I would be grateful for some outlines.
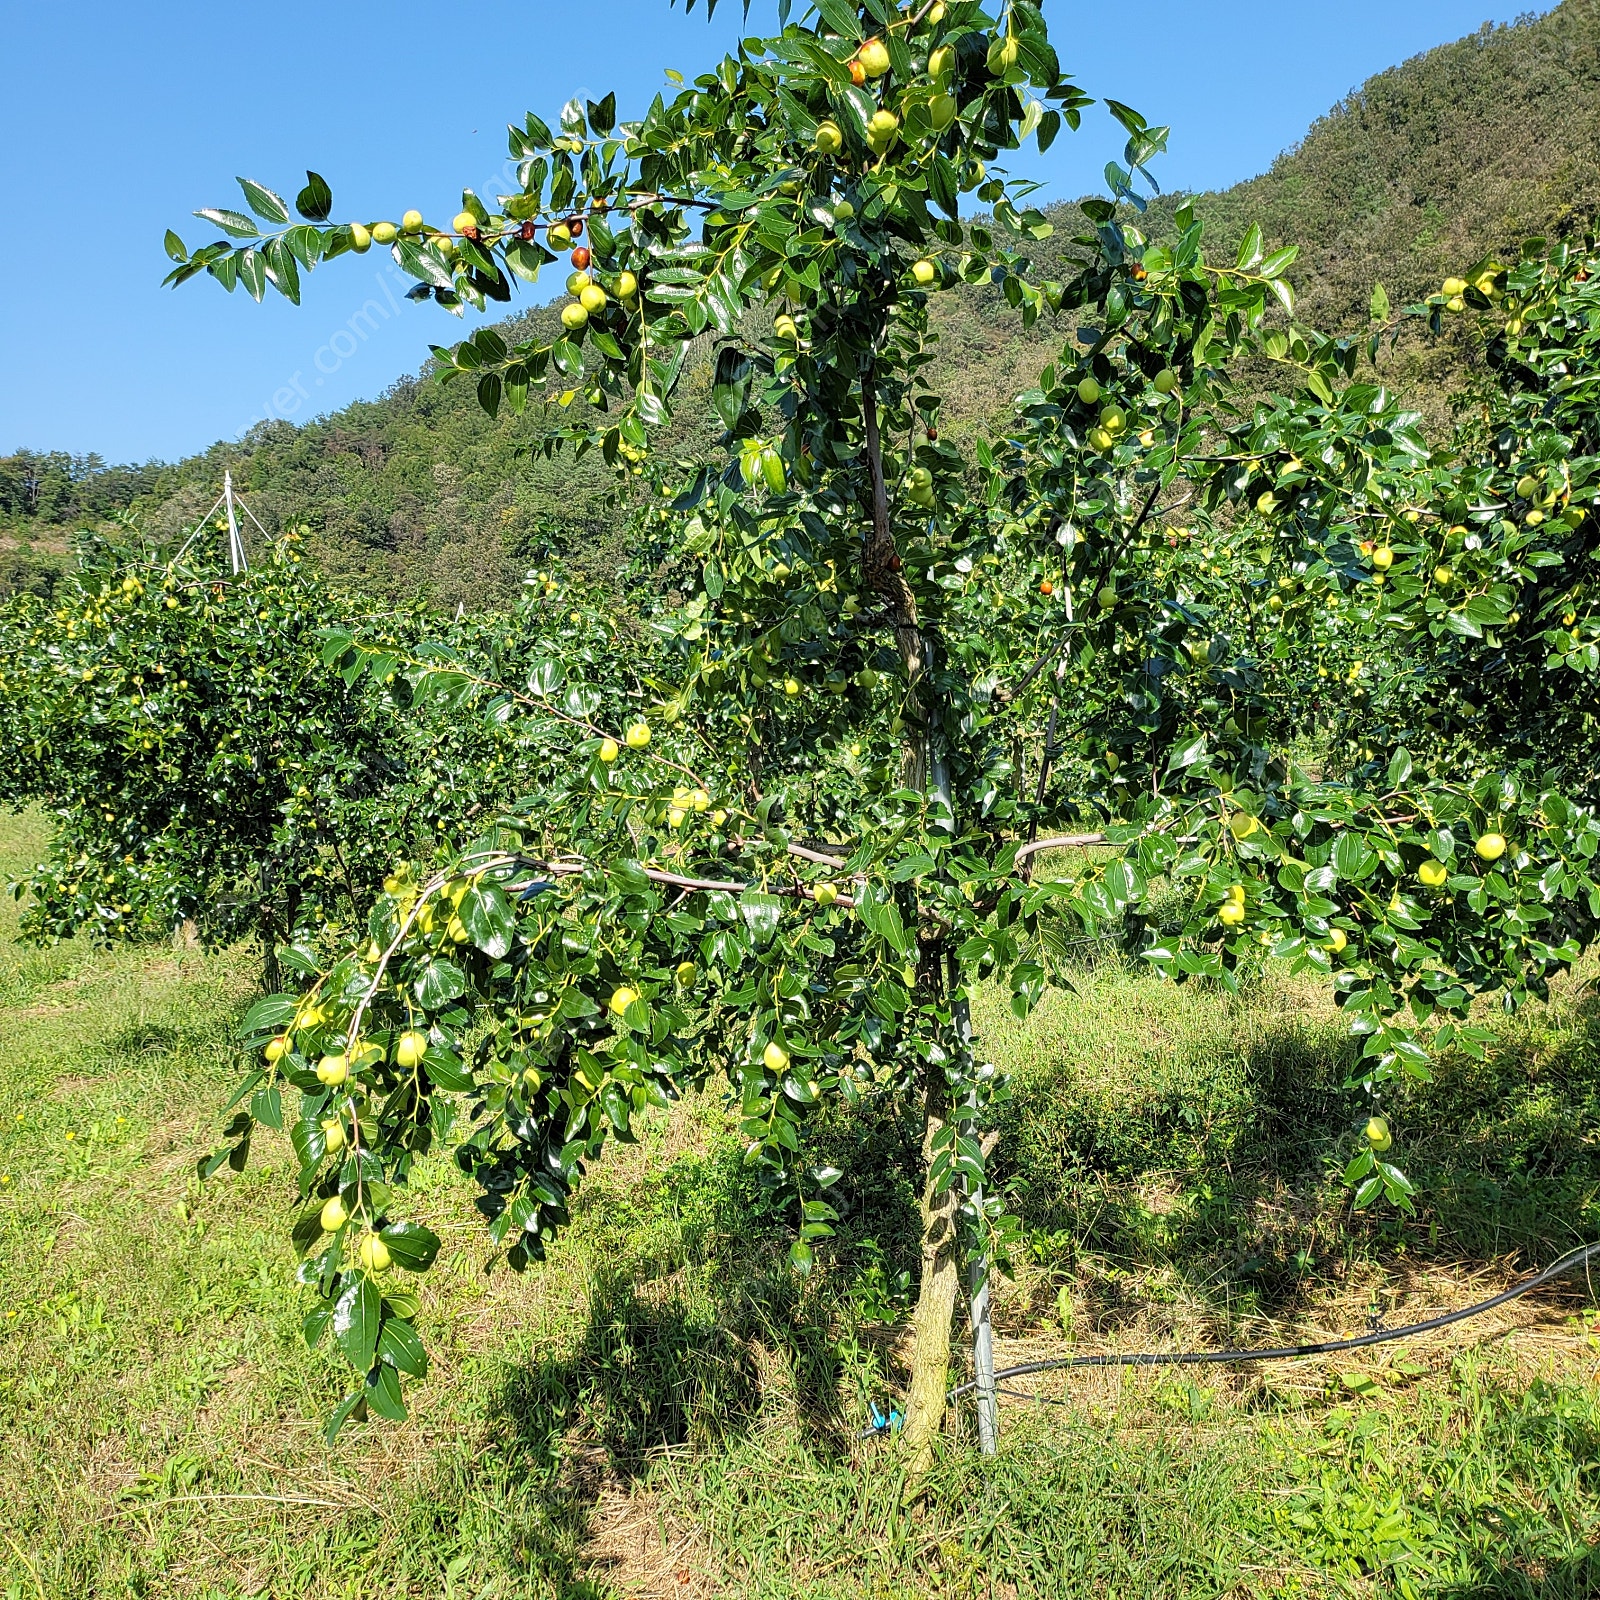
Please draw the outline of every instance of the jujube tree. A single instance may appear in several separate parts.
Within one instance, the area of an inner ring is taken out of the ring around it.
[[[1571,959],[1580,935],[1504,943],[1501,925],[1590,892],[1591,816],[1526,784],[1420,771],[1402,749],[1350,781],[1308,781],[1283,755],[1298,707],[1270,693],[1284,577],[1344,591],[1371,577],[1344,550],[1343,497],[1373,488],[1375,455],[1408,454],[1404,427],[1364,436],[1353,349],[1272,326],[1292,310],[1287,249],[1268,256],[1254,232],[1231,262],[1209,262],[1188,207],[1169,242],[1149,241],[1123,209],[1165,133],[1113,102],[1130,144],[1085,232],[1060,254],[1001,155],[1076,122],[1085,97],[1062,76],[1038,8],[1017,2],[998,21],[967,0],[900,11],[826,1],[814,22],[753,40],[637,121],[618,124],[612,97],[510,131],[521,188],[491,205],[469,192],[454,220],[331,224],[332,194],[315,176],[289,208],[261,184],[243,185],[253,213],[201,212],[231,236],[193,252],[169,235],[176,271],[299,296],[299,269],[378,241],[446,308],[484,307],[570,251],[561,336],[510,346],[490,327],[437,354],[444,379],[472,381],[485,408],[521,407],[536,383],[586,396],[596,414],[545,442],[648,468],[682,603],[651,617],[650,708],[621,704],[599,665],[547,656],[513,679],[337,631],[325,656],[349,678],[401,676],[416,696],[474,704],[537,752],[543,785],[449,861],[397,867],[343,954],[306,965],[304,992],[261,1001],[244,1030],[265,1057],[242,1086],[253,1110],[298,1090],[302,1279],[320,1293],[307,1336],[332,1334],[363,1379],[338,1411],[403,1412],[399,1375],[423,1370],[415,1297],[386,1273],[430,1264],[437,1241],[406,1216],[398,1186],[467,1100],[474,1116],[455,1159],[479,1181],[492,1239],[515,1268],[543,1254],[588,1163],[649,1110],[717,1071],[738,1103],[749,1162],[794,1204],[796,1269],[830,1231],[835,1173],[801,1160],[805,1119],[820,1101],[888,1094],[917,1102],[923,1119],[922,1267],[906,1431],[921,1462],[943,1415],[952,1317],[962,1259],[1004,1249],[1008,1220],[984,1184],[997,1077],[972,1040],[965,999],[979,978],[1004,984],[1021,1015],[1070,967],[1072,940],[1114,927],[1157,970],[1227,982],[1268,954],[1331,974],[1367,1043],[1369,1081],[1423,1062],[1420,1022],[1464,1016],[1473,988],[1532,983]],[[940,435],[928,302],[939,290],[991,280],[1025,321],[1070,312],[1075,331],[1002,434],[962,452]],[[1284,430],[1230,436],[1213,399],[1243,349],[1287,363],[1300,386]],[[710,344],[718,453],[681,471],[652,450],[698,348]],[[1165,517],[1194,498],[1208,537],[1231,551],[1251,536],[1252,583],[1193,560]],[[1426,860],[1473,915],[1430,922],[1403,886]],[[1180,928],[1157,930],[1143,915],[1158,880],[1188,890]],[[1368,1150],[1351,1176],[1405,1203],[1404,1174]],[[1034,857],[1062,842],[1098,847],[1070,871],[1035,883]],[[1281,441],[1321,430],[1325,446],[1310,470]],[[958,216],[966,193],[990,209],[980,224]]]

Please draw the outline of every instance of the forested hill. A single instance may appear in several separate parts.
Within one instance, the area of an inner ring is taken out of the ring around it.
[[[1257,220],[1271,242],[1301,244],[1295,278],[1303,321],[1330,332],[1364,327],[1373,284],[1381,281],[1396,304],[1435,288],[1444,275],[1530,234],[1582,234],[1600,213],[1600,0],[1566,0],[1545,16],[1482,31],[1377,75],[1321,119],[1263,175],[1196,201],[1214,240],[1230,243]],[[70,531],[131,506],[156,530],[172,531],[210,506],[227,464],[267,525],[306,523],[317,560],[330,570],[394,592],[424,588],[441,604],[478,606],[510,592],[527,565],[552,548],[604,569],[609,559],[608,474],[596,463],[548,463],[526,452],[542,423],[538,412],[492,422],[478,413],[471,390],[417,379],[302,428],[279,422],[175,465],[121,468],[60,456],[21,455],[0,459],[0,589],[47,586],[67,551]],[[943,382],[958,415],[971,420],[1005,407],[1056,332],[1042,328],[1026,339],[993,294],[947,296],[942,304]],[[1388,370],[1438,417],[1462,376],[1458,349],[1412,342],[1393,359]],[[1056,215],[1061,237],[1076,231],[1071,206]],[[1152,209],[1155,232],[1172,201]]]

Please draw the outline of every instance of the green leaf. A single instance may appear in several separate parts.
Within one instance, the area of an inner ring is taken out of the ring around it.
[[[281,1130],[283,1125],[280,1091],[276,1085],[267,1085],[257,1090],[252,1098],[251,1114],[255,1121],[274,1130]]]
[[[504,260],[515,274],[530,283],[537,282],[541,268],[545,261],[545,254],[536,243],[518,240],[504,250]]]
[[[414,991],[420,1004],[430,1011],[437,1010],[449,1001],[466,993],[466,979],[460,968],[442,956],[429,961],[415,982]]]
[[[835,34],[848,41],[862,41],[865,36],[856,6],[847,0],[814,0],[816,8],[822,19]]]
[[[457,911],[473,943],[487,954],[499,960],[510,952],[516,925],[515,914],[507,897],[498,884],[488,881],[483,881],[469,887]]]
[[[395,1263],[411,1271],[422,1272],[432,1265],[440,1248],[440,1240],[430,1229],[416,1222],[401,1222],[386,1226],[380,1230],[380,1236],[388,1246]]]
[[[237,1031],[236,1037],[248,1044],[260,1044],[282,1032],[294,1020],[299,1004],[297,995],[275,994],[260,999],[249,1008]]]
[[[324,1431],[326,1443],[331,1447],[346,1420],[354,1415],[359,1420],[364,1420],[366,1415],[365,1395],[363,1389],[358,1389],[341,1403],[331,1415]]]
[[[767,946],[776,935],[784,904],[781,898],[753,889],[748,889],[741,894],[739,902],[740,915],[748,928],[753,942],[758,949]]]
[[[173,230],[169,229],[165,232],[164,243],[164,248],[169,257],[173,260],[180,263],[186,263],[189,259],[187,251],[180,237]]]
[[[380,1362],[367,1375],[363,1396],[372,1411],[390,1421],[403,1421],[407,1416],[396,1366]]]
[[[1369,312],[1372,319],[1377,322],[1387,322],[1391,313],[1391,305],[1389,297],[1382,283],[1378,282],[1374,285],[1369,306]]]
[[[335,1303],[331,1325],[335,1340],[351,1365],[359,1372],[366,1373],[373,1363],[382,1312],[380,1294],[368,1276],[358,1275],[352,1279]]]
[[[294,304],[300,304],[299,270],[294,254],[284,239],[276,238],[268,241],[262,248],[262,256],[268,278],[279,291]]]
[[[267,281],[264,263],[259,253],[254,249],[246,249],[233,258],[237,262],[238,279],[258,304],[263,298]]]
[[[433,248],[421,245],[412,239],[403,237],[394,243],[393,253],[400,266],[411,276],[434,287],[448,289],[453,287],[454,279],[447,265]]]
[[[430,1043],[423,1060],[424,1069],[430,1081],[448,1093],[464,1093],[473,1089],[474,1079],[458,1055],[446,1047]]]
[[[296,199],[296,209],[301,216],[311,222],[324,222],[330,217],[332,206],[332,196],[330,186],[318,173],[307,170],[307,185],[300,191]]]
[[[751,373],[751,365],[745,354],[734,345],[724,345],[718,354],[714,377],[712,395],[713,405],[726,428],[731,432],[736,428],[747,407]]]
[[[249,217],[231,210],[216,208],[205,208],[194,211],[194,215],[212,223],[234,237],[251,238],[259,236],[259,229]]]
[[[425,1349],[414,1328],[405,1320],[391,1315],[384,1318],[377,1347],[378,1358],[410,1376],[419,1378],[426,1377],[428,1361]]]
[[[236,180],[239,184],[249,207],[257,216],[275,224],[287,224],[290,218],[288,207],[276,193],[252,181],[241,177]]]

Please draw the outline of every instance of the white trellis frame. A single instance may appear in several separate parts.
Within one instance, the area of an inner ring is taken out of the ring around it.
[[[238,513],[242,512],[258,530],[265,540],[271,537],[242,499],[234,491],[230,471],[225,471],[223,493],[196,526],[174,558],[178,560],[197,539],[220,510],[225,512],[229,555],[232,571],[235,576],[248,570],[248,561],[240,527]]]

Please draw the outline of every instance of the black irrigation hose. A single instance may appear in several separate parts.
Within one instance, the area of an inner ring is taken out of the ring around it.
[[[1335,1353],[1398,1340],[1434,1330],[1477,1316],[1523,1295],[1600,1254],[1600,1242],[1570,1252],[1548,1268],[1524,1278],[1506,1290],[1473,1305],[1417,1323],[1391,1329],[1379,1329],[1358,1337],[1270,1349],[1086,1355],[1025,1363],[999,1370],[993,1375],[997,1394],[1005,1380],[1048,1371],[1089,1367],[1230,1364],[1289,1359]],[[972,1380],[949,1391],[948,1402],[978,1388]],[[1012,1397],[1066,1403],[1009,1389],[1003,1391]]]

